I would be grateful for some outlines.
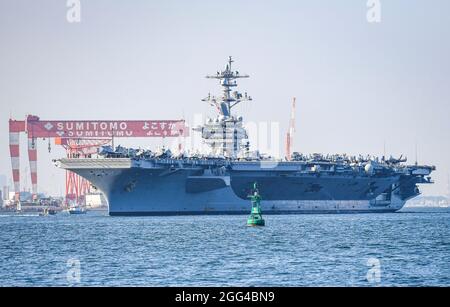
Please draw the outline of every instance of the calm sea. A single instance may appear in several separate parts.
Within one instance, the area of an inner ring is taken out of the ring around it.
[[[55,216],[42,217],[29,215],[0,215],[0,286],[91,286],[95,285],[200,286],[329,286],[450,285],[450,209],[415,209],[405,209],[400,213],[388,214],[301,215],[265,216],[267,227],[257,228],[245,227],[247,216],[119,217],[110,217],[103,213],[96,212],[75,216],[62,213]]]

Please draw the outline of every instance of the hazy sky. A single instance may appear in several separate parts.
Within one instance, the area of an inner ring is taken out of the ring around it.
[[[382,155],[384,141],[387,153],[397,156],[405,153],[413,164],[417,142],[419,163],[436,165],[438,169],[434,174],[436,185],[421,187],[426,195],[443,194],[447,192],[447,175],[450,171],[450,57],[450,2],[446,0],[417,1],[407,0],[381,0],[381,23],[367,23],[367,0],[251,1],[240,0],[216,1],[143,1],[81,0],[81,23],[68,23],[66,0],[0,0],[0,173],[12,177],[8,146],[8,118],[24,119],[26,114],[35,114],[44,119],[177,119],[184,116],[191,121],[193,114],[211,111],[201,100],[210,92],[218,92],[217,82],[204,79],[205,75],[223,68],[228,55],[234,56],[236,69],[251,75],[250,79],[241,81],[240,88],[249,92],[255,100],[240,109],[246,120],[279,122],[283,137],[289,120],[291,96],[298,98],[297,127],[294,150],[309,153],[314,152]],[[54,146],[49,155],[46,141],[39,140],[38,145],[39,190],[58,194],[64,190],[64,172],[54,167],[50,159],[63,156],[63,150]],[[27,167],[25,137],[22,137],[22,170]],[[148,140],[123,140],[123,145],[146,144]],[[31,184],[27,174],[21,182]]]

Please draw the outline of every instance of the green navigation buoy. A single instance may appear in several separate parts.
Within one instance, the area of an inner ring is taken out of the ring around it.
[[[258,190],[257,184],[255,181],[253,189],[253,194],[248,196],[250,197],[252,205],[251,212],[251,213],[248,219],[247,220],[247,226],[265,226],[265,222],[263,218],[262,217],[260,205],[261,197]]]

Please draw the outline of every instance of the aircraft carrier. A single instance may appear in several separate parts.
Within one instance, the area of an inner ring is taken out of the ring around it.
[[[275,159],[250,151],[247,133],[242,118],[234,113],[233,108],[240,103],[253,98],[232,89],[237,86],[237,79],[250,77],[233,70],[231,56],[225,69],[207,77],[219,80],[223,93],[218,97],[209,95],[203,100],[217,109],[217,117],[208,119],[202,126],[192,129],[200,134],[209,149],[207,153],[191,155],[182,152],[172,153],[169,149],[157,151],[103,147],[98,156],[86,159],[66,158],[55,161],[58,167],[74,172],[90,181],[94,187],[103,192],[108,202],[110,215],[171,215],[194,214],[248,214],[250,207],[248,197],[254,183],[257,182],[262,199],[261,206],[264,214],[394,212],[400,210],[409,199],[420,195],[418,184],[433,184],[430,175],[435,166],[405,164],[406,159],[378,158],[369,156],[327,155],[318,154],[306,155],[295,152],[287,159]]]

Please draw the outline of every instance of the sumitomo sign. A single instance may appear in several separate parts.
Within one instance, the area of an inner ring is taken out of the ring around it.
[[[57,121],[29,120],[27,123],[27,130],[30,137],[56,137],[79,138],[118,137],[171,137],[184,136],[188,135],[188,131],[183,120],[171,120],[127,121]]]

